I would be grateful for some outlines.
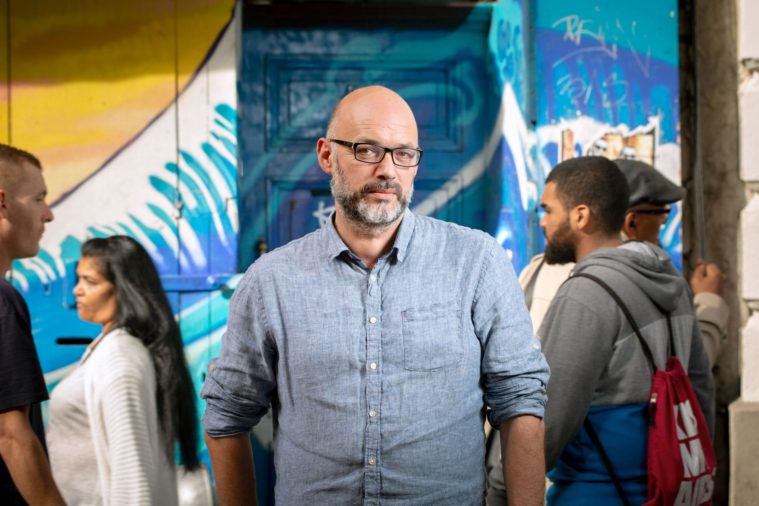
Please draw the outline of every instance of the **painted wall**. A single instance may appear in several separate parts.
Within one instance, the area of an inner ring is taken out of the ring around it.
[[[231,21],[234,0],[67,2],[3,0],[0,4],[0,29],[10,44],[0,47],[0,139],[36,154],[42,162],[56,219],[46,229],[39,256],[13,263],[12,279],[32,307],[33,331],[48,384],[51,388],[67,373],[85,349],[81,346],[62,346],[56,340],[68,337],[95,337],[99,328],[79,321],[73,303],[74,270],[81,242],[90,237],[121,234],[134,236],[147,248],[156,263],[170,299],[179,316],[191,372],[199,391],[213,345],[218,345],[232,287],[223,284],[237,271],[237,123],[235,31]]]
[[[234,0],[133,0],[68,2],[0,0],[0,41],[11,41],[0,48],[0,139],[36,153],[43,163],[56,217],[44,236],[40,256],[13,264],[13,279],[32,307],[34,333],[49,386],[54,386],[83,352],[83,347],[57,345],[58,337],[95,336],[97,328],[79,321],[72,307],[73,270],[81,242],[89,237],[123,233],[136,237],[152,254],[181,323],[189,365],[199,390],[209,359],[218,353],[230,296],[241,271],[249,261],[250,239],[238,250],[238,246],[254,224],[287,211],[284,203],[299,199],[299,188],[284,189],[271,207],[248,207],[250,172],[265,170],[268,159],[241,148],[238,162],[238,143],[250,142],[243,131],[269,128],[257,114],[256,94],[246,95],[247,73],[261,70],[243,63],[240,77],[235,46],[247,48],[245,35],[231,22]],[[456,169],[418,192],[412,208],[421,215],[444,216],[455,202],[472,202],[473,213],[464,213],[464,223],[490,232],[510,253],[517,271],[544,245],[538,222],[538,201],[546,174],[558,161],[582,154],[600,153],[610,157],[632,156],[652,163],[671,179],[679,183],[680,167],[676,0],[643,0],[632,6],[599,1],[501,0],[474,6],[470,21],[446,34],[413,33],[405,45],[389,36],[381,40],[358,36],[366,51],[376,51],[376,59],[413,52],[420,70],[433,70],[446,60],[460,61],[452,91],[466,98],[456,117],[457,128],[482,130],[481,141],[460,146]],[[329,108],[343,90],[336,86],[305,101],[321,106],[303,121],[297,118],[278,134],[283,141],[313,144],[325,125]],[[484,71],[472,78],[464,46],[470,42],[469,24],[484,23]],[[296,184],[311,181],[316,163],[312,147],[308,154],[296,154],[287,176]],[[662,242],[677,260],[681,250],[679,207],[662,233]],[[330,200],[327,193],[321,207],[301,214],[308,227],[318,227]],[[424,118],[429,92],[410,84],[402,91],[419,104]],[[386,79],[373,68],[359,68],[361,80]],[[242,169],[243,186],[238,189],[238,163]],[[310,45],[300,44],[306,57]]]
[[[680,184],[680,141],[677,0],[644,0],[634,3],[612,3],[595,0],[583,0],[569,3],[556,0],[533,2],[532,23],[534,28],[535,124],[536,143],[533,157],[545,175],[556,162],[579,155],[599,154],[612,159],[626,157],[638,159],[653,165],[675,183]],[[681,225],[681,206],[677,204],[660,236],[660,241],[679,267],[682,259]]]
[[[321,226],[334,207],[328,188],[328,178],[318,167],[314,148],[316,139],[324,134],[331,106],[351,87],[374,83],[384,84],[398,91],[413,107],[420,127],[420,142],[425,152],[416,180],[412,210],[419,214],[437,217],[488,231],[498,237],[519,267],[529,259],[530,243],[525,225],[529,198],[535,203],[535,184],[530,184],[531,165],[525,149],[528,133],[524,118],[525,100],[524,14],[520,3],[511,0],[474,5],[455,27],[429,23],[415,27],[378,28],[369,31],[350,27],[260,28],[254,22],[243,28],[240,85],[240,113],[241,163],[245,169],[241,177],[241,265],[253,259],[262,238],[271,249]]]

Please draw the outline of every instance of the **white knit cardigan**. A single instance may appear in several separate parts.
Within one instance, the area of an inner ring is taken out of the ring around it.
[[[98,338],[83,357],[78,367],[56,387],[51,396],[47,437],[53,474],[67,504],[138,505],[158,504],[171,506],[178,503],[174,465],[166,456],[158,422],[155,398],[156,384],[154,368],[149,352],[141,342],[122,329],[116,329]]]

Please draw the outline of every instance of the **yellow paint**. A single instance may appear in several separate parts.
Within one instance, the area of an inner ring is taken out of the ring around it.
[[[60,2],[55,0],[0,0],[0,82],[4,81],[5,58],[10,54],[11,62],[11,140],[13,144],[33,152],[43,163],[52,201],[88,176],[129,141],[174,100],[176,87],[183,88],[202,62],[214,41],[231,16],[234,0],[137,0],[97,0]],[[8,98],[0,85],[0,140],[7,140]],[[10,51],[4,44],[4,33],[9,25],[11,32]],[[11,5],[9,22],[4,16],[9,1]],[[173,134],[166,142],[174,142]]]
[[[7,65],[7,49],[0,45],[0,142],[4,143],[8,143],[8,109],[7,105],[8,101],[8,88],[7,84],[8,80]],[[0,44],[7,39],[8,32],[7,31],[8,26],[5,14],[7,11],[7,5],[9,0],[0,0]]]

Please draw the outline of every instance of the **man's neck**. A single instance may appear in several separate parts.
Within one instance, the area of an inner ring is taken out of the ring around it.
[[[576,261],[578,262],[588,255],[599,249],[606,248],[612,248],[620,246],[623,242],[619,235],[615,235],[611,236],[587,236],[583,238],[577,246],[576,251]]]
[[[384,227],[371,229],[357,225],[348,219],[338,206],[335,215],[335,226],[339,235],[352,252],[359,256],[370,270],[375,266],[380,257],[390,250],[402,220],[402,216],[394,222]]]

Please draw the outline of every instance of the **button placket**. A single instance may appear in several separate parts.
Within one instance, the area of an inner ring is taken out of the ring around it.
[[[382,318],[381,298],[382,288],[379,281],[383,278],[380,273],[387,265],[385,259],[381,259],[367,278],[366,316],[366,359],[367,367],[370,372],[366,377],[365,401],[367,422],[365,432],[365,459],[366,469],[364,475],[365,498],[374,501],[379,500],[380,488],[380,439],[379,406],[381,406],[381,380],[380,373]]]

